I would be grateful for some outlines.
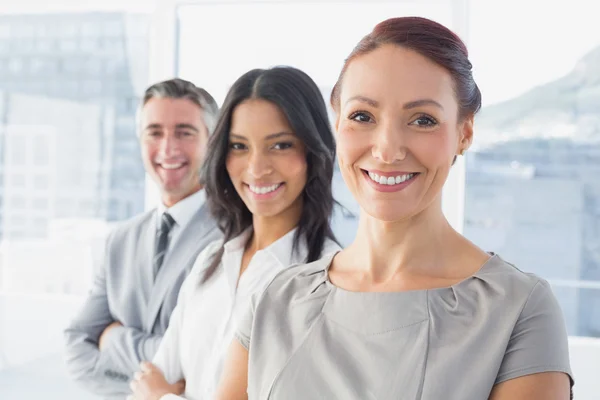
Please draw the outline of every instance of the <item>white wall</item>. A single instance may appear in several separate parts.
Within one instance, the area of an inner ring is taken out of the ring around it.
[[[574,392],[576,400],[596,400],[600,398],[600,339],[595,338],[573,337],[569,337],[571,364],[574,376],[575,382]]]

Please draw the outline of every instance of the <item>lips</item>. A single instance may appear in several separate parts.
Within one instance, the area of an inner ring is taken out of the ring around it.
[[[158,165],[162,168],[168,170],[175,170],[180,168],[184,166],[185,163],[184,162],[181,162],[177,163],[159,163]]]
[[[160,178],[163,184],[169,187],[175,187],[180,185],[182,181],[190,172],[189,167],[189,163],[186,161],[179,161],[181,160],[173,161],[169,160],[169,162],[155,162],[155,172]]]
[[[414,182],[420,174],[419,172],[396,171],[388,172],[376,170],[362,170],[363,175],[371,187],[380,192],[397,192],[403,190]]]
[[[399,184],[409,180],[414,177],[418,173],[395,173],[391,175],[386,175],[380,174],[373,172],[368,172],[368,175],[371,180],[382,185],[388,185],[390,186]]]
[[[250,190],[250,191],[256,194],[267,194],[273,192],[283,185],[283,183],[276,183],[278,184],[266,185],[247,185]]]

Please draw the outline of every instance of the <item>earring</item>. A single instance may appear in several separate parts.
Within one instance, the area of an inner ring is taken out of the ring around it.
[[[465,149],[463,148],[459,151],[459,155],[462,156],[464,155],[465,151]]]

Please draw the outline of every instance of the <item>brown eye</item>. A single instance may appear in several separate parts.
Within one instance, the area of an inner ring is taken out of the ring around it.
[[[423,116],[420,116],[412,122],[409,124],[412,125],[423,127],[431,127],[437,125],[437,121],[431,117],[426,115],[421,115]]]
[[[240,143],[230,143],[229,147],[233,150],[245,150],[246,148],[246,146],[244,144]]]
[[[292,143],[288,142],[282,142],[280,143],[276,143],[273,147],[274,149],[279,150],[284,150],[293,147]]]
[[[372,122],[374,120],[367,113],[363,112],[357,112],[350,115],[349,119],[353,120],[357,122],[366,123]]]

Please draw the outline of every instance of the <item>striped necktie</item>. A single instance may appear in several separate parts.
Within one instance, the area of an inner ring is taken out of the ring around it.
[[[157,234],[155,250],[155,255],[153,259],[153,265],[154,279],[156,277],[162,264],[163,263],[168,245],[168,236],[170,231],[175,224],[174,219],[169,214],[165,212],[161,218],[161,225],[159,230]]]

